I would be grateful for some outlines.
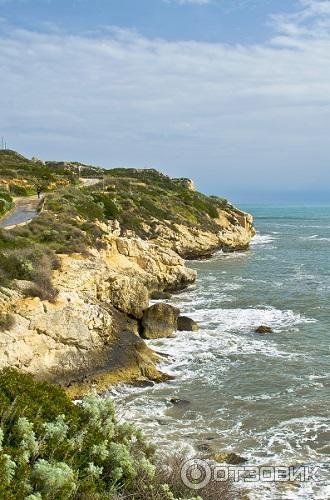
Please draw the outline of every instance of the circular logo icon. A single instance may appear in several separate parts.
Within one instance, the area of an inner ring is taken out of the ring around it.
[[[211,468],[207,462],[199,459],[190,459],[182,465],[181,470],[181,478],[184,484],[189,488],[195,490],[199,490],[207,486],[211,479],[212,475]]]

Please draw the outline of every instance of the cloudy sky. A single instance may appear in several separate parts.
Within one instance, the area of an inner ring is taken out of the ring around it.
[[[193,177],[200,190],[229,197],[235,201],[330,201],[330,0],[0,0],[0,135],[4,135],[9,146],[27,155],[50,159],[72,159],[106,166],[155,167],[173,176]]]

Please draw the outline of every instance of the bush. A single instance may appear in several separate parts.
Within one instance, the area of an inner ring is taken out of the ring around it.
[[[10,187],[10,192],[15,196],[30,196],[34,194],[35,192],[35,190],[30,186],[24,186],[13,184],[11,184]]]
[[[108,398],[102,398],[92,393],[76,404],[72,403],[61,388],[50,384],[38,382],[31,376],[12,369],[5,369],[0,374],[0,498],[9,499],[41,499],[46,500],[131,498],[137,500],[170,500],[182,498],[191,498],[191,493],[173,482],[176,491],[172,491],[161,471],[156,468],[154,448],[147,443],[139,430],[129,423],[119,423],[116,418],[112,401]]]
[[[15,320],[13,316],[9,314],[3,313],[1,313],[0,316],[0,332],[7,331],[5,330],[10,330],[14,325],[15,324]]]
[[[12,198],[8,192],[0,190],[0,216],[4,215],[7,212],[14,206]]]
[[[27,288],[25,293],[32,296],[38,296],[42,300],[47,300],[54,302],[57,295],[57,290],[53,287],[51,278],[53,270],[58,269],[60,265],[59,259],[51,249],[45,249],[34,247],[19,249],[11,249],[0,252],[0,274],[2,278],[2,284],[9,286],[11,281],[15,279],[20,280],[32,281],[31,286]]]

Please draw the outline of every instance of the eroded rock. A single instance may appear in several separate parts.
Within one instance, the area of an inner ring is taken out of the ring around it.
[[[197,323],[192,319],[186,316],[179,316],[177,323],[177,327],[178,331],[198,331],[199,329],[199,327]]]
[[[144,338],[148,339],[163,338],[171,336],[177,329],[177,322],[180,312],[180,310],[168,304],[162,303],[157,303],[145,310],[142,320],[142,334]]]
[[[158,291],[153,291],[152,293],[151,291],[150,298],[152,300],[167,300],[171,298],[171,294],[170,292]]]
[[[168,377],[159,372],[155,366],[159,358],[139,336],[139,323],[144,311],[149,305],[150,290],[163,290],[178,283],[187,285],[195,280],[195,272],[185,268],[183,260],[172,251],[138,239],[128,239],[115,236],[109,231],[106,248],[101,250],[91,249],[87,257],[78,254],[61,256],[61,269],[54,272],[53,279],[54,286],[60,291],[54,304],[36,298],[26,297],[24,292],[29,282],[16,282],[16,288],[0,289],[0,309],[14,316],[15,322],[9,331],[0,336],[0,369],[7,366],[15,367],[35,374],[38,378],[69,385],[71,394],[77,395],[94,384],[101,390],[105,390],[112,384],[121,381],[128,382],[138,380],[163,380]]]

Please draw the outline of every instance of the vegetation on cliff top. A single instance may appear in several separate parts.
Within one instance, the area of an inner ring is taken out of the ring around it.
[[[74,405],[60,387],[35,381],[31,376],[9,369],[0,372],[0,498],[11,500],[99,499],[174,500],[193,496],[180,481],[180,462],[176,462],[173,473],[167,477],[159,467],[154,450],[134,426],[117,421],[111,400],[90,395]],[[117,169],[103,171],[85,165],[85,173],[102,176],[102,182],[94,186],[86,187],[79,185],[78,164],[44,163],[28,160],[12,151],[1,151],[0,156],[0,215],[12,207],[12,195],[30,195],[41,185],[47,193],[44,211],[27,225],[7,230],[0,230],[0,286],[11,287],[14,280],[22,280],[21,287],[27,295],[37,296],[44,300],[55,301],[57,292],[52,285],[52,272],[60,266],[59,253],[87,253],[91,247],[102,248],[104,231],[100,222],[118,219],[123,230],[132,230],[141,237],[153,239],[158,223],[173,227],[178,224],[210,231],[220,230],[214,221],[220,208],[230,207],[225,200],[189,190],[185,184],[153,170]],[[230,488],[219,484],[199,493],[208,500],[234,498]],[[0,316],[0,332],[13,327],[13,317],[3,311]]]
[[[165,474],[157,463],[154,447],[147,443],[139,430],[130,424],[117,422],[112,400],[91,394],[75,404],[69,399],[61,388],[50,384],[38,382],[31,376],[9,368],[0,372],[0,497],[9,500],[65,500],[70,499],[99,500],[112,499],[159,500],[192,499],[193,495],[179,479],[179,468]],[[233,497],[229,486],[225,487],[219,483],[216,491],[208,491],[203,498],[212,499],[228,499]]]
[[[74,184],[77,180],[77,174],[73,171],[62,166],[54,168],[40,162],[30,160],[12,150],[0,150],[0,188],[8,190],[11,195],[16,196],[27,196],[35,194],[39,186],[43,191],[47,191],[63,185]]]
[[[60,265],[56,255],[62,253],[86,253],[90,247],[102,247],[103,232],[98,222],[107,222],[112,219],[118,219],[123,230],[132,230],[139,236],[146,238],[153,238],[155,229],[160,222],[173,228],[175,223],[217,232],[219,228],[214,221],[218,214],[218,209],[228,206],[227,201],[217,197],[210,197],[188,189],[179,179],[172,179],[154,170],[114,169],[106,171],[84,165],[87,173],[102,177],[102,182],[88,188],[78,184],[77,163],[68,164],[31,161],[12,151],[0,151],[0,183],[10,183],[10,190],[22,186],[21,194],[27,194],[39,183],[44,182],[48,191],[43,212],[26,226],[7,230],[0,230],[0,284],[7,286],[15,279],[31,281],[31,286],[26,289],[26,293],[53,301],[56,297],[56,292],[51,283],[51,273]],[[7,204],[11,205],[10,193],[2,191]]]

